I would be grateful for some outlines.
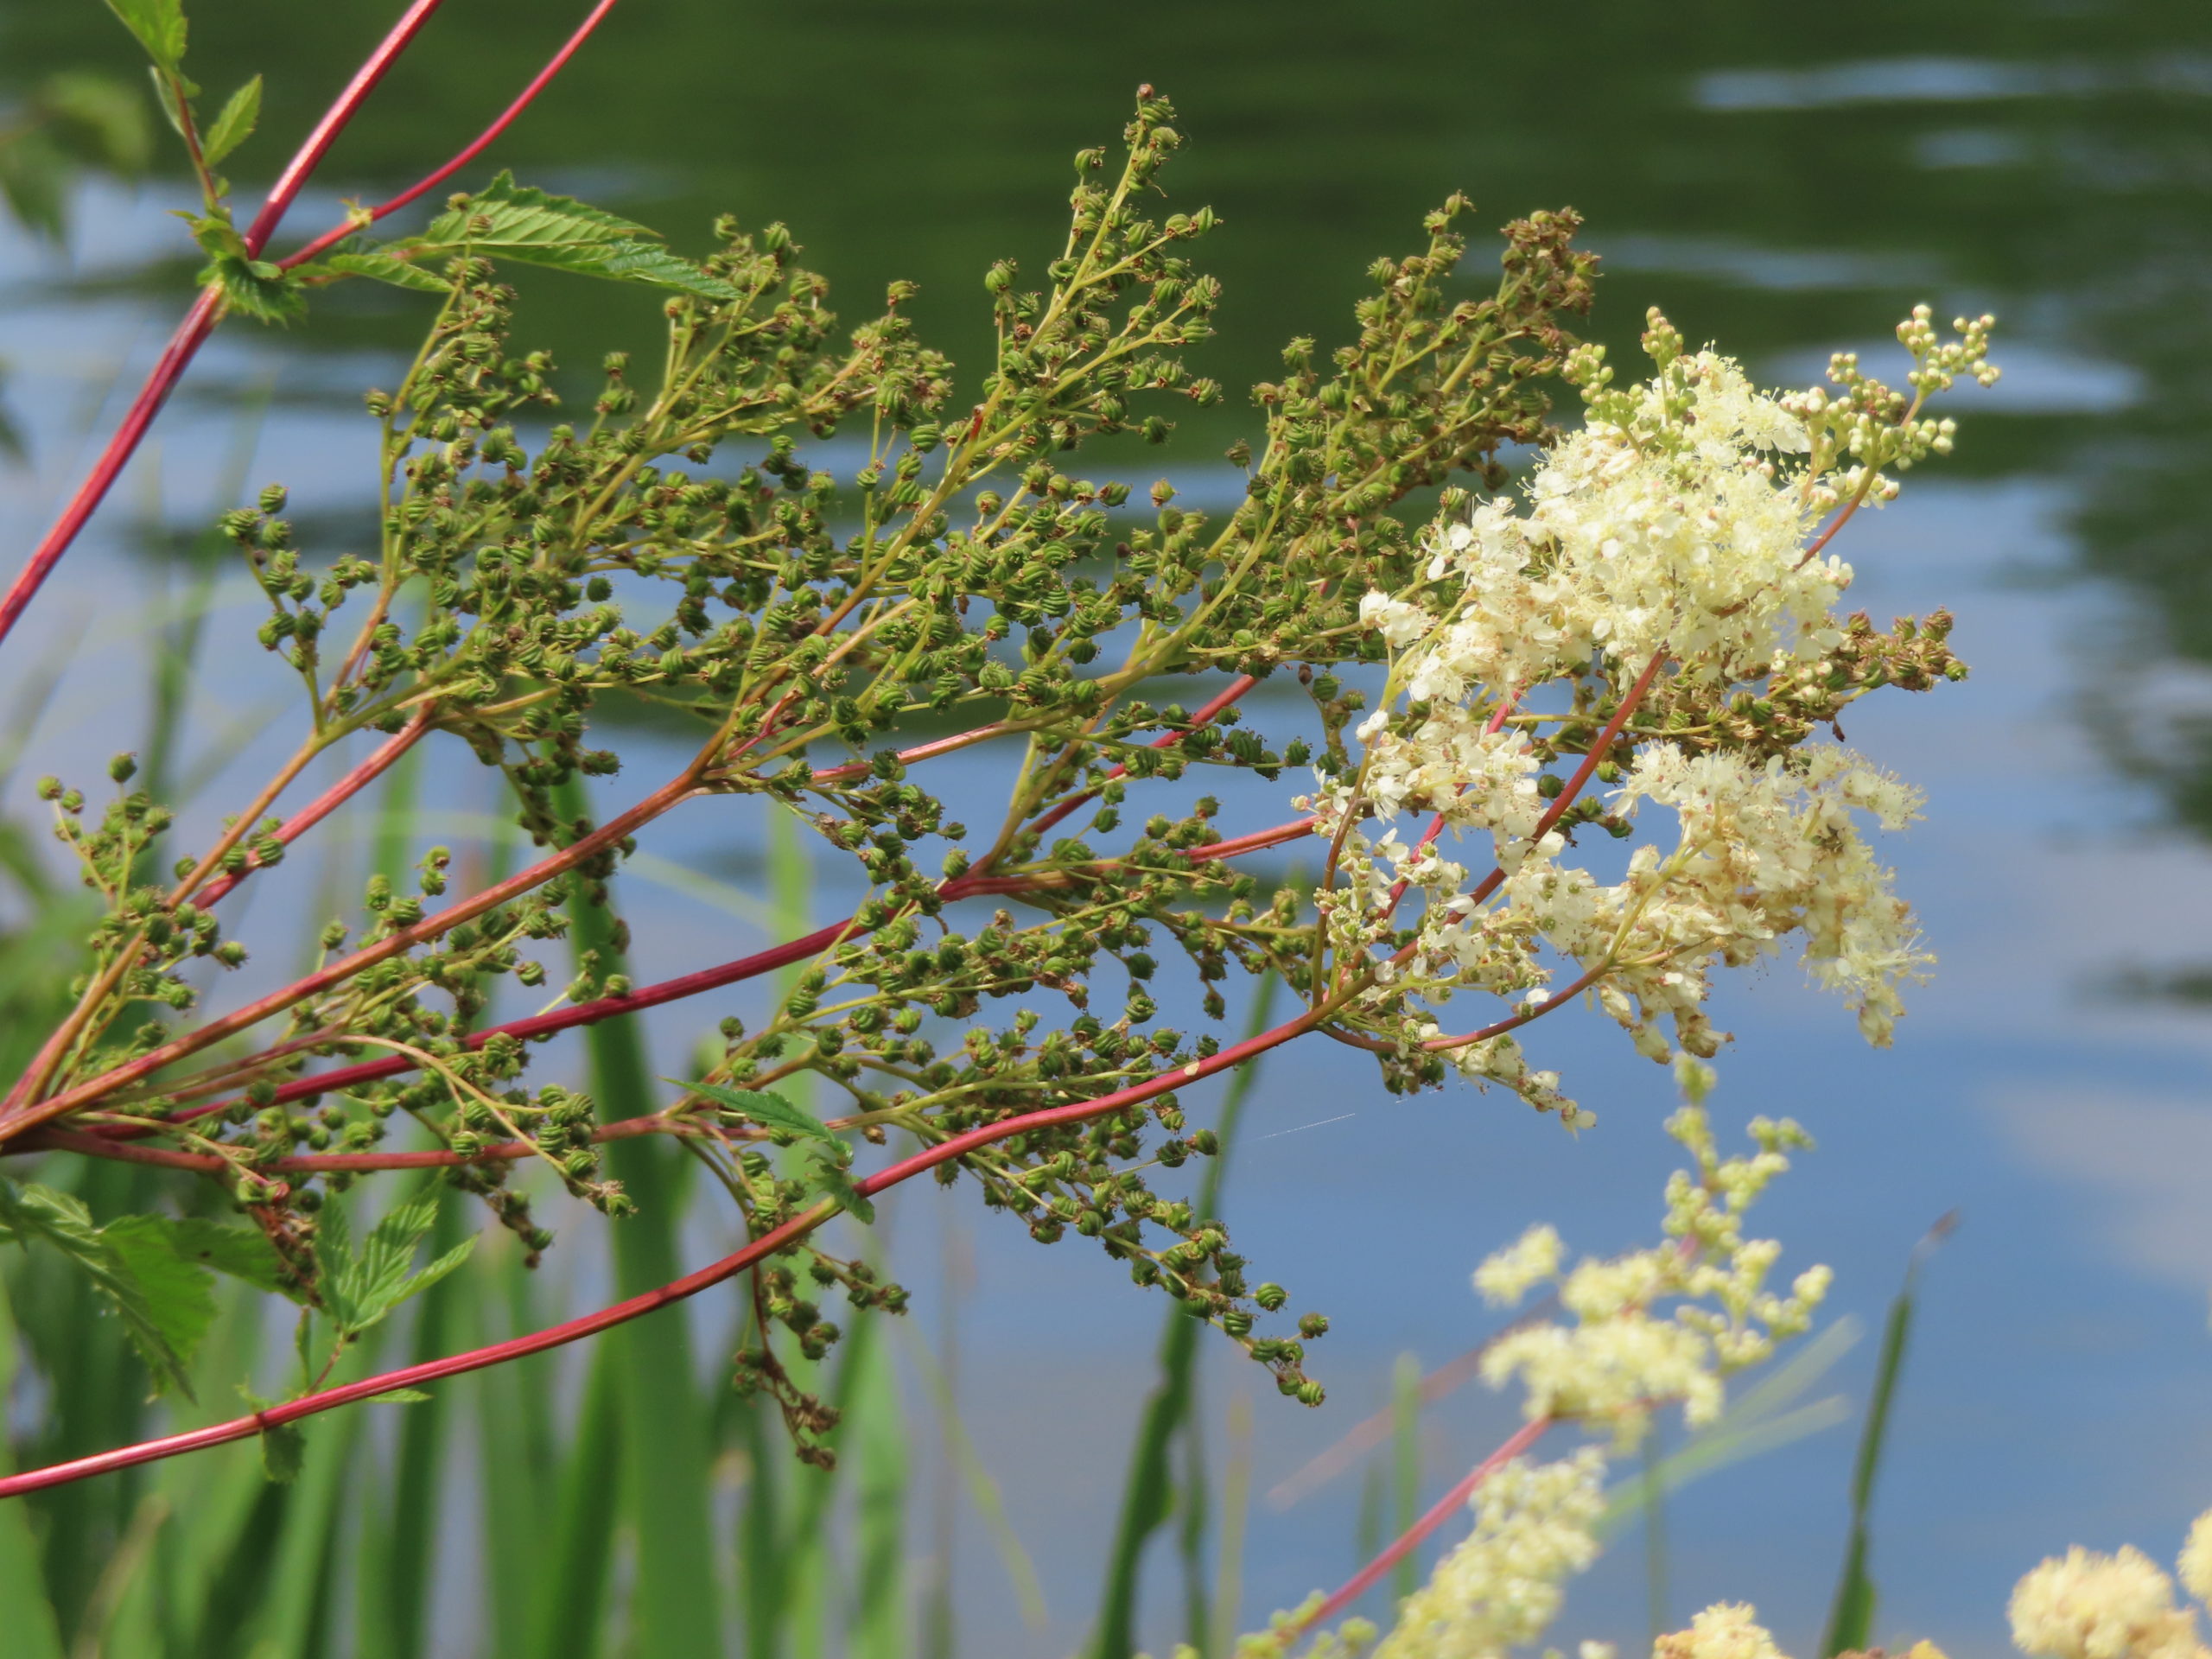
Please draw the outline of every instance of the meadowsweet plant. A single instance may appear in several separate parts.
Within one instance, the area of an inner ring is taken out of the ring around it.
[[[1782,1294],[1766,1284],[1781,1251],[1777,1242],[1744,1236],[1745,1213],[1808,1139],[1794,1122],[1753,1119],[1751,1154],[1721,1157],[1702,1101],[1713,1081],[1711,1068],[1687,1056],[1679,1065],[1690,1101],[1669,1121],[1669,1132],[1694,1160],[1667,1182],[1662,1245],[1567,1266],[1557,1231],[1540,1224],[1476,1269],[1473,1287],[1493,1306],[1514,1306],[1538,1286],[1551,1286],[1567,1319],[1541,1319],[1510,1328],[1484,1351],[1482,1374],[1493,1387],[1520,1386],[1526,1426],[1433,1509],[1430,1520],[1394,1548],[1399,1554],[1463,1503],[1475,1510],[1474,1529],[1444,1554],[1428,1581],[1399,1605],[1395,1624],[1375,1649],[1378,1659],[1496,1659],[1543,1636],[1561,1606],[1566,1582],[1596,1560],[1608,1459],[1639,1444],[1661,1408],[1676,1407],[1694,1428],[1718,1417],[1728,1377],[1770,1357],[1776,1342],[1805,1330],[1832,1276],[1823,1266],[1803,1269]],[[1332,1596],[1317,1595],[1239,1649],[1249,1659],[1281,1654],[1356,1600],[1389,1561],[1376,1562]],[[1523,1455],[1551,1427],[1573,1426],[1603,1438],[1559,1460],[1537,1465]],[[1374,1626],[1357,1618],[1325,1635],[1314,1651],[1363,1651],[1375,1638]]]
[[[1843,521],[1952,440],[1924,406],[1962,376],[1988,381],[1987,320],[1906,319],[1902,391],[1837,358],[1826,390],[1772,396],[1651,315],[1649,376],[1628,385],[1567,330],[1593,292],[1569,211],[1506,225],[1496,285],[1473,287],[1460,197],[1430,215],[1413,253],[1377,262],[1344,346],[1292,340],[1229,455],[1243,492],[1218,514],[1115,476],[1224,389],[1185,366],[1221,298],[1199,257],[1215,216],[1166,203],[1160,181],[1182,140],[1167,100],[1143,86],[1119,148],[1077,154],[1066,238],[1042,271],[986,270],[991,357],[962,366],[917,337],[899,283],[869,321],[842,324],[788,228],[721,220],[696,261],[638,223],[499,174],[396,238],[373,227],[463,167],[523,105],[424,182],[275,260],[268,245],[307,171],[435,1],[420,0],[243,230],[212,159],[251,130],[257,94],[241,91],[202,133],[175,4],[117,3],[149,51],[207,198],[192,231],[209,257],[196,307],[94,476],[0,603],[0,636],[21,616],[206,334],[228,315],[283,321],[335,282],[380,282],[419,297],[422,347],[364,406],[379,441],[373,543],[306,544],[276,482],[220,524],[267,605],[259,642],[299,697],[294,752],[205,842],[178,845],[174,804],[137,787],[134,757],[38,788],[101,912],[62,1018],[0,1103],[0,1151],[127,1160],[175,1172],[181,1212],[99,1217],[44,1185],[8,1183],[0,1226],[79,1262],[86,1295],[122,1313],[158,1384],[181,1384],[223,1271],[296,1304],[301,1364],[288,1396],[231,1421],[0,1479],[4,1494],[257,1434],[282,1473],[299,1419],[573,1341],[731,1281],[746,1312],[731,1377],[779,1405],[803,1458],[825,1463],[835,1410],[794,1379],[839,1338],[832,1300],[897,1312],[906,1293],[817,1230],[925,1172],[1048,1244],[1073,1233],[1240,1345],[1290,1398],[1319,1404],[1306,1350],[1328,1326],[1248,1262],[1174,1173],[1217,1149],[1182,1091],[1286,1043],[1323,1036],[1373,1052],[1395,1090],[1471,1077],[1580,1126],[1592,1116],[1522,1055],[1520,1027],[1586,1001],[1700,1096],[1722,1038],[1704,1011],[1713,975],[1796,942],[1881,1043],[1928,958],[1864,831],[1909,820],[1915,795],[1830,739],[1859,696],[1960,677],[1948,620],[1838,615],[1852,572],[1827,547]],[[1669,1191],[1669,1246],[1565,1274],[1541,1233],[1484,1270],[1491,1294],[1557,1275],[1574,1325],[1525,1331],[1492,1357],[1529,1395],[1530,1432],[1573,1418],[1632,1441],[1656,1403],[1711,1410],[1722,1377],[1804,1325],[1826,1280],[1765,1288],[1775,1251],[1738,1229],[1797,1132],[1761,1122],[1751,1159],[1720,1160],[1695,1105],[1675,1123],[1697,1166]],[[650,1294],[508,1342],[358,1377],[347,1350],[468,1248],[425,1259],[424,1173],[478,1199],[532,1263],[555,1244],[530,1195],[557,1185],[622,1226],[633,1201],[601,1161],[608,1140],[665,1135],[706,1167],[745,1244]],[[281,888],[288,850],[419,745],[468,756],[499,778],[536,851],[514,874],[472,888],[442,847],[327,922],[313,970],[251,999],[200,993],[196,968],[244,963],[222,906],[241,885]],[[740,796],[787,820],[866,887],[850,917],[720,968],[661,980],[618,914],[622,861],[663,817],[722,812]],[[512,345],[518,263],[654,290],[667,325],[658,361],[607,356],[587,404],[563,402],[559,365]],[[531,1064],[535,1039],[699,997],[712,1051],[650,1111],[613,1122],[588,1094]],[[1498,1485],[1478,1541],[1572,1524],[1585,1476],[1531,1471]],[[673,772],[649,774],[607,709],[650,702],[696,733]],[[1291,1018],[1236,1043],[1214,1034],[1233,979],[1263,976],[1296,995]],[[929,763],[986,748],[1006,758],[1004,800],[948,802]],[[1198,785],[1249,776],[1300,816],[1247,830]],[[716,990],[782,969],[791,988],[751,1024],[712,1006]],[[301,780],[350,740],[373,747],[312,800]],[[1554,382],[1585,402],[1572,434],[1546,422]],[[803,1078],[837,1103],[819,1116],[777,1086]],[[1448,1586],[1421,1604],[1440,1629],[1464,1618]],[[830,435],[864,441],[857,467],[830,469]],[[511,982],[541,1011],[499,1019]],[[202,1182],[229,1218],[181,1196]]]

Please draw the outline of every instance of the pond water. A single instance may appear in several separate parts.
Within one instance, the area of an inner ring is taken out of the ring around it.
[[[1877,1510],[1878,1639],[1999,1654],[2011,1582],[2047,1552],[2133,1541],[2166,1560],[2212,1492],[2212,1020],[2193,1001],[2212,964],[2212,11],[2192,5],[1955,0],[1942,8],[1448,4],[758,6],[634,0],[490,159],[700,241],[711,213],[787,220],[858,316],[893,275],[923,282],[915,315],[959,361],[982,355],[981,270],[1003,253],[1042,263],[1077,147],[1111,140],[1141,79],[1171,92],[1191,143],[1170,188],[1224,217],[1206,252],[1229,296],[1203,367],[1233,386],[1267,374],[1285,337],[1340,338],[1368,260],[1414,245],[1422,210],[1463,188],[1491,222],[1573,203],[1607,271],[1592,332],[1626,353],[1649,304],[1777,380],[1805,380],[1835,347],[1875,349],[1912,302],[2001,316],[1999,388],[1958,396],[1959,454],[1847,532],[1858,601],[1879,617],[1950,605],[1972,679],[1923,698],[1872,699],[1850,738],[1929,791],[1928,819],[1893,849],[1942,965],[1887,1053],[1863,1050],[1845,1016],[1781,968],[1725,993],[1720,1120],[1788,1113],[1821,1140],[1763,1211],[1791,1262],[1835,1265],[1834,1313],[1876,1328],[1916,1238],[1954,1208],[1962,1225],[1930,1265]],[[1396,1101],[1350,1050],[1301,1051],[1263,1073],[1228,1188],[1240,1249],[1335,1322],[1313,1357],[1332,1403],[1303,1414],[1217,1357],[1204,1405],[1217,1461],[1228,1457],[1232,1397],[1253,1391],[1255,1488],[1263,1495],[1384,1400],[1395,1355],[1442,1363],[1492,1325],[1466,1286],[1474,1262],[1538,1218],[1592,1250],[1636,1243],[1656,1219],[1670,1090],[1593,1021],[1533,1042],[1601,1120],[1578,1141],[1505,1101],[1462,1090]],[[956,1287],[964,1408],[1045,1584],[1050,1631],[1024,1630],[985,1533],[968,1514],[953,1543],[969,1651],[1065,1652],[1084,1628],[1160,1313],[1092,1253],[1039,1249],[992,1217],[957,1224],[932,1192],[888,1205],[893,1256],[937,1331]],[[283,478],[304,518],[342,538],[365,502],[360,388],[389,373],[414,313],[372,296],[336,302],[290,334],[227,329],[20,642],[119,641],[61,683],[16,777],[128,745],[141,695],[130,640],[176,575],[147,550],[179,542],[222,505],[244,429],[249,484]],[[167,332],[186,276],[172,181],[82,188],[66,249],[0,230],[0,355],[29,462],[0,475],[0,545],[27,548]],[[1670,1610],[1752,1599],[1792,1653],[1812,1650],[1840,1557],[1853,1431],[1840,1427],[1714,1474],[1669,1506]],[[333,155],[327,178],[371,197],[442,155],[550,49],[545,8],[458,0]],[[194,54],[271,75],[268,130],[233,166],[256,183],[385,21],[386,5],[207,3]],[[651,836],[632,912],[659,974],[728,957],[760,938],[758,916],[702,904],[683,870],[741,886],[760,868],[756,818],[689,815]],[[1349,1572],[1361,1491],[1355,1471],[1282,1509],[1255,1503],[1245,1578],[1248,1623]],[[125,66],[121,34],[96,5],[0,3],[0,92],[79,63]],[[652,303],[572,283],[528,281],[523,332],[576,366],[651,337]],[[218,652],[197,709],[248,768],[282,734],[283,689],[251,650]],[[1628,1537],[1573,1592],[1554,1637],[1637,1640],[1646,1620],[1643,1554]],[[1427,1414],[1422,1458],[1431,1497],[1510,1427],[1507,1405],[1472,1387]],[[1241,419],[1236,399],[1170,447],[1096,463],[1206,485]],[[1874,1343],[1862,1340],[1812,1392],[1863,1401]],[[464,833],[489,796],[441,770],[431,799]],[[251,611],[226,589],[215,637],[243,641]],[[258,429],[223,412],[241,387],[273,400]],[[1164,1642],[1176,1592],[1163,1568],[1147,1601]],[[655,1027],[671,1056],[691,1025]]]

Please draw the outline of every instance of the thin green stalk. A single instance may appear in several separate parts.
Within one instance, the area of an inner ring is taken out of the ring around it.
[[[582,1408],[572,1437],[552,1526],[550,1569],[544,1575],[534,1651],[543,1659],[594,1659],[603,1651],[602,1629],[613,1569],[617,1507],[613,1498],[620,1475],[623,1452],[623,1365],[611,1342],[593,1350]]]
[[[909,1488],[906,1441],[896,1376],[886,1344],[878,1340],[844,1363],[861,1367],[851,1395],[857,1422],[849,1419],[846,1430],[857,1465],[854,1484],[856,1503],[855,1581],[849,1649],[854,1659],[903,1659],[907,1651],[908,1582],[905,1549],[905,1518]]]
[[[772,1403],[764,1397],[756,1397],[743,1417],[743,1433],[751,1473],[739,1535],[742,1586],[741,1607],[747,1659],[775,1659],[780,1649],[785,1585],[779,1558],[782,1538],[781,1497],[788,1453]]]
[[[1243,1557],[1253,1484],[1253,1411],[1249,1395],[1241,1391],[1230,1399],[1229,1409],[1229,1453],[1224,1477],[1223,1516],[1217,1554],[1210,1640],[1205,1649],[1208,1659],[1230,1659],[1241,1619]]]
[[[1914,1308],[1917,1277],[1925,1261],[1957,1225],[1955,1211],[1939,1219],[1914,1247],[1901,1289],[1890,1308],[1872,1393],[1862,1433],[1850,1493],[1852,1523],[1842,1573],[1821,1649],[1823,1659],[1868,1647],[1878,1592],[1868,1571],[1871,1507],[1874,1486],[1885,1446],[1888,1420],[1906,1350]]]
[[[31,1526],[31,1514],[26,1504],[0,1504],[0,1629],[9,1632],[10,1650],[25,1659],[66,1659],[61,1632],[41,1572],[39,1543]],[[3,1282],[0,1282],[0,1399],[12,1398],[18,1348],[16,1333]],[[12,1471],[14,1460],[6,1437],[0,1437],[0,1471]]]
[[[1179,1491],[1179,1552],[1183,1570],[1185,1639],[1205,1656],[1212,1623],[1206,1568],[1207,1535],[1212,1524],[1205,1444],[1198,1414],[1194,1410],[1188,1414],[1180,1439],[1184,1470]]]
[[[625,1508],[636,1537],[637,1567],[631,1641],[643,1655],[713,1654],[720,1649],[721,1623],[709,1482],[713,1459],[684,1310],[677,1307],[634,1322],[607,1338],[621,1372]],[[677,1235],[686,1161],[676,1149],[642,1138],[611,1144],[607,1166],[639,1208],[612,1230],[617,1288],[634,1294],[677,1277],[683,1270]],[[645,1116],[657,1109],[653,1079],[639,1021],[622,1019],[588,1027],[586,1042],[594,1097],[609,1119]],[[601,974],[623,971],[613,913],[580,890],[570,915],[578,963],[595,952]],[[573,820],[586,811],[586,797],[574,780],[556,795],[563,815]]]
[[[1644,1534],[1649,1632],[1654,1644],[1672,1628],[1668,1609],[1669,1560],[1658,1427],[1655,1424],[1642,1445],[1643,1465],[1640,1500]]]
[[[1046,1629],[1049,1617],[1035,1567],[1006,1512],[1002,1497],[959,1412],[951,1377],[930,1354],[927,1346],[917,1338],[912,1350],[924,1385],[938,1411],[950,1466],[940,1491],[948,1500],[955,1489],[953,1475],[991,1534],[1025,1623],[1033,1633]],[[925,1651],[937,1659],[936,1641],[950,1638],[952,1629],[950,1572],[945,1572],[931,1586],[942,1598],[939,1611],[925,1616]],[[950,1530],[957,1516],[951,1502],[946,1501],[938,1511],[937,1559],[941,1567],[949,1565]],[[958,1650],[950,1645],[941,1651],[948,1656]],[[943,1621],[932,1627],[931,1618]]]
[[[426,1400],[408,1408],[399,1424],[398,1442],[391,1466],[391,1503],[381,1516],[364,1516],[365,1542],[360,1601],[365,1636],[361,1651],[390,1655],[391,1659],[416,1659],[426,1651],[449,1416],[453,1408],[451,1389],[436,1389]],[[418,1363],[462,1346],[476,1333],[464,1327],[472,1289],[457,1276],[449,1276],[422,1294],[415,1322],[411,1357]],[[434,1259],[459,1244],[463,1235],[462,1205],[443,1194],[429,1243]],[[366,1640],[370,1621],[380,1626],[378,1641]]]
[[[1133,1447],[1116,1535],[1109,1560],[1096,1635],[1092,1644],[1093,1659],[1130,1659],[1135,1650],[1139,1585],[1145,1550],[1153,1533],[1167,1521],[1174,1503],[1170,1461],[1176,1437],[1190,1419],[1202,1322],[1187,1315],[1179,1303],[1171,1304],[1160,1344],[1158,1382],[1147,1399]],[[1217,1217],[1225,1164],[1258,1066],[1253,1062],[1238,1069],[1224,1097],[1217,1135],[1219,1147],[1202,1175],[1194,1208],[1201,1217]],[[1247,1038],[1264,1033],[1269,1023],[1276,981],[1272,975],[1262,980],[1255,996]]]

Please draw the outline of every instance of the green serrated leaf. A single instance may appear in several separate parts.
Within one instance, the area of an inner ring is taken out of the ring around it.
[[[410,1404],[429,1402],[433,1396],[425,1391],[407,1388],[399,1388],[368,1397],[367,1403],[391,1403]]]
[[[443,295],[451,285],[442,277],[384,249],[376,248],[333,254],[299,269],[296,274],[305,279],[325,274],[365,276],[410,290]],[[414,244],[396,244],[390,246],[410,246]]]
[[[434,1184],[385,1215],[364,1241],[357,1255],[352,1251],[341,1205],[326,1205],[319,1228],[317,1250],[324,1269],[323,1299],[334,1319],[347,1332],[358,1332],[373,1327],[403,1302],[444,1278],[467,1259],[476,1242],[473,1236],[435,1259],[418,1272],[412,1270],[416,1253],[435,1223],[443,1189]],[[340,1218],[334,1233],[331,1225],[333,1217]]]
[[[265,1478],[273,1484],[289,1484],[298,1478],[303,1465],[306,1452],[304,1432],[296,1424],[283,1424],[266,1427],[260,1435],[263,1467]]]
[[[465,205],[439,216],[423,232],[424,242],[435,245],[471,246],[480,250],[569,247],[654,238],[651,229],[576,200],[517,184],[511,171],[502,171],[481,191],[470,197]]]
[[[264,1235],[253,1228],[231,1225],[207,1218],[193,1217],[165,1223],[169,1244],[180,1258],[241,1280],[262,1290],[298,1299],[299,1288],[289,1280],[282,1262]]]
[[[252,257],[242,234],[237,230],[227,207],[219,205],[202,214],[179,212],[176,215],[186,220],[194,242],[213,258],[233,257],[244,263]]]
[[[667,250],[650,229],[580,201],[515,183],[511,173],[504,172],[463,207],[435,219],[421,238],[425,249],[466,251],[494,258],[504,257],[614,280],[637,282],[708,298],[728,300],[742,297],[737,288]]]
[[[192,1398],[188,1369],[218,1313],[212,1287],[212,1275],[200,1265],[180,1257],[172,1245],[166,1220],[155,1216],[121,1217],[101,1229],[99,1235],[124,1269],[136,1281],[143,1299],[147,1322],[159,1336],[156,1344],[134,1324],[126,1326],[160,1385],[168,1367],[175,1367],[171,1379],[188,1399]]]
[[[195,1344],[213,1316],[203,1270],[179,1260],[162,1240],[151,1249],[129,1223],[136,1217],[110,1224],[118,1232],[96,1228],[82,1201],[48,1186],[0,1181],[0,1231],[24,1245],[35,1239],[70,1257],[86,1274],[102,1300],[119,1317],[130,1338],[152,1372],[157,1393],[172,1385],[190,1395],[185,1362],[172,1336],[184,1338],[187,1348]],[[204,1302],[208,1319],[198,1319],[197,1309]]]
[[[778,1096],[766,1091],[741,1090],[715,1084],[702,1083],[687,1085],[691,1091],[731,1111],[738,1112],[763,1127],[843,1147],[842,1141],[815,1117]]]
[[[843,1162],[817,1152],[810,1161],[810,1168],[815,1182],[825,1197],[832,1198],[846,1212],[865,1224],[873,1224],[876,1215],[871,1200],[861,1192]],[[841,1153],[845,1150],[842,1142],[838,1143]]]
[[[582,273],[643,283],[707,299],[733,300],[743,297],[740,289],[654,242],[626,241],[585,251],[586,256],[564,267]]]
[[[257,124],[262,92],[262,78],[257,74],[232,95],[206,133],[202,144],[203,160],[211,168],[218,164],[251,135]]]
[[[219,286],[229,308],[264,321],[288,322],[305,315],[306,296],[295,275],[270,262],[226,255],[219,257],[200,273],[200,284]]]
[[[187,40],[187,22],[181,0],[107,0],[108,5],[157,65],[175,71],[184,55]]]

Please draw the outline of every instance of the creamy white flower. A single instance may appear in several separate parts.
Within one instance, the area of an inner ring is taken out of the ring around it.
[[[1884,1045],[1931,958],[1859,826],[1863,817],[1895,830],[1918,815],[1918,794],[1846,750],[1807,741],[1779,752],[1712,738],[1712,712],[1751,707],[1765,677],[1808,689],[1835,671],[1821,656],[1845,640],[1833,608],[1852,577],[1847,565],[1807,547],[1815,523],[1844,484],[1830,475],[1847,454],[1878,467],[1935,444],[1941,434],[1843,434],[1883,397],[1849,365],[1834,396],[1772,397],[1714,352],[1690,353],[1656,315],[1647,342],[1660,371],[1649,384],[1614,391],[1594,350],[1573,365],[1591,410],[1586,426],[1548,448],[1516,498],[1493,499],[1426,532],[1424,580],[1405,592],[1367,594],[1360,616],[1393,650],[1388,692],[1357,727],[1364,753],[1356,777],[1322,779],[1317,829],[1338,848],[1335,885],[1321,904],[1335,960],[1366,959],[1374,983],[1347,1018],[1393,1041],[1386,1069],[1396,1088],[1433,1079],[1437,1066],[1420,1048],[1443,1029],[1418,1011],[1476,992],[1525,1016],[1550,1006],[1562,976],[1586,987],[1649,1058],[1710,1058],[1726,1039],[1707,1013],[1714,970],[1754,963],[1797,939],[1814,981],[1843,995],[1869,1041]],[[1635,758],[1623,778],[1605,768],[1608,829],[1628,835],[1672,815],[1673,849],[1646,841],[1611,883],[1573,858],[1553,807],[1562,780],[1546,774],[1529,737],[1543,688],[1571,687],[1580,741],[1646,663],[1664,663],[1659,730],[1708,734],[1680,744],[1631,728]],[[1572,1123],[1583,1116],[1499,1030],[1444,1052],[1463,1077],[1509,1088]],[[1906,342],[1929,374],[1974,373],[1987,329],[1978,322],[1955,346],[1936,342],[1919,319]],[[1449,879],[1463,867],[1482,881],[1481,898]],[[1436,848],[1399,823],[1429,819]]]
[[[1478,1267],[1472,1276],[1475,1288],[1491,1306],[1512,1306],[1519,1301],[1532,1285],[1556,1276],[1561,1258],[1561,1243],[1555,1229],[1546,1224],[1532,1227],[1513,1245],[1493,1254]]]
[[[1477,1515],[1473,1532],[1441,1559],[1428,1582],[1404,1601],[1395,1626],[1377,1650],[1376,1659],[1495,1659],[1540,1636],[1558,1613],[1565,1579],[1586,1568],[1599,1552],[1591,1528],[1604,1508],[1604,1459],[1587,1447],[1570,1459],[1537,1465],[1516,1459],[1499,1468],[1478,1488],[1471,1501]]]
[[[2199,1516],[2190,1528],[2177,1564],[2181,1582],[2199,1602],[2212,1605],[2212,1509]]]
[[[2196,1639],[2194,1613],[2173,1605],[2171,1580],[2152,1560],[2130,1546],[2108,1557],[2076,1546],[2062,1559],[2048,1559],[2019,1580],[2008,1606],[2013,1641],[2023,1653],[2057,1659],[2196,1659],[2204,1652]]]
[[[1747,1604],[1717,1604],[1696,1614],[1688,1630],[1661,1637],[1654,1648],[1654,1659],[1784,1659],[1767,1630],[1755,1623],[1756,1609]]]

